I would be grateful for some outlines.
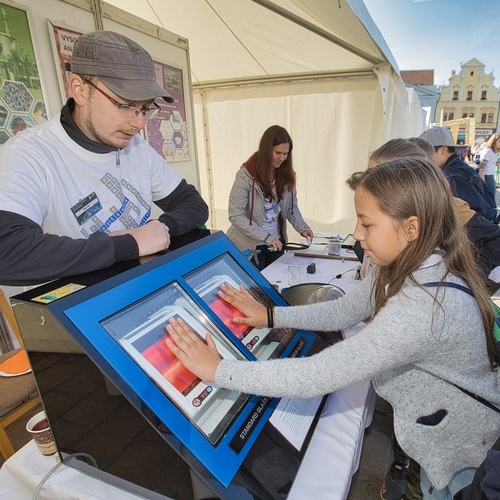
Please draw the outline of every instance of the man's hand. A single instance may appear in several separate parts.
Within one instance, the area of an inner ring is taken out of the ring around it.
[[[110,236],[115,236],[129,234],[135,238],[139,249],[139,257],[150,255],[167,250],[170,244],[169,228],[164,224],[158,220],[153,220],[142,226],[128,230],[113,231]]]
[[[216,369],[219,364],[221,359],[211,335],[207,332],[205,344],[182,319],[170,318],[166,328],[170,337],[167,336],[165,341],[167,345],[174,354],[186,368],[202,380],[206,382],[214,382]]]
[[[220,285],[220,291],[217,293],[220,297],[246,315],[246,317],[237,317],[233,318],[233,323],[245,324],[256,327],[267,326],[267,308],[256,300],[241,284],[239,290],[230,285],[224,283]]]

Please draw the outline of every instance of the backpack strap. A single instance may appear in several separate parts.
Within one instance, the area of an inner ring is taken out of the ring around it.
[[[423,283],[423,286],[428,287],[437,287],[441,286],[453,288],[458,289],[472,296],[474,296],[472,292],[469,288],[457,283],[444,281],[440,281],[438,282],[431,282]]]
[[[500,306],[498,305],[490,298],[489,302],[493,310],[495,318],[493,332],[493,337],[498,346],[498,350],[500,350]],[[458,289],[472,296],[474,296],[472,292],[469,288],[464,286],[457,283],[439,281],[441,282],[431,282],[423,283],[423,286],[428,287],[434,287],[443,286]],[[500,359],[494,360],[498,363],[500,363]]]

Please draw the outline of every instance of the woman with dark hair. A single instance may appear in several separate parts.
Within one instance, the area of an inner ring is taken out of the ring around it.
[[[287,243],[287,233],[286,220],[290,222],[296,231],[309,240],[315,235],[312,230],[305,222],[298,207],[296,187],[296,175],[294,170],[292,157],[293,143],[286,129],[278,125],[273,125],[265,131],[260,141],[258,150],[243,164],[237,173],[230,195],[228,209],[231,226],[226,235],[242,250],[249,249],[254,252],[254,263],[260,271],[283,254],[283,245]]]

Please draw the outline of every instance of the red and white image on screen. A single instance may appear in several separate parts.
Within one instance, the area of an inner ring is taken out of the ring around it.
[[[245,317],[245,315],[238,309],[221,298],[217,297],[209,303],[209,306],[214,313],[218,316],[233,334],[241,341],[252,328],[251,326],[243,324],[234,323],[233,318],[239,316]]]
[[[184,366],[172,352],[165,342],[168,335],[165,329],[165,335],[161,338],[145,349],[140,352],[148,362],[160,373],[180,392],[184,395],[188,394],[191,388],[195,386],[200,380],[194,374],[184,367]]]

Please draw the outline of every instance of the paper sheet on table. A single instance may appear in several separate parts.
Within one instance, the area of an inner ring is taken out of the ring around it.
[[[307,249],[300,250],[301,253],[322,254],[327,252],[327,246],[328,238],[320,237],[315,236],[312,242]],[[305,238],[301,239],[301,243],[305,244],[309,244]]]
[[[300,399],[282,398],[272,415],[269,421],[299,452],[310,428],[314,417],[323,397],[318,395],[317,397],[306,399]]]
[[[491,280],[497,283],[500,283],[500,266],[497,266],[491,271],[488,277]]]
[[[315,232],[314,235],[314,240],[318,240],[319,239],[324,238],[328,239],[341,237],[341,235],[337,233],[323,232]]]

